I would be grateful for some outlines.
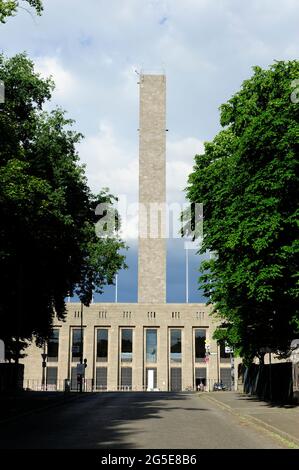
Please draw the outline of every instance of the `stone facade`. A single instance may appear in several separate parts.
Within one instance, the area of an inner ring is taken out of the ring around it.
[[[179,388],[183,390],[196,388],[199,368],[207,389],[211,389],[214,383],[219,381],[220,377],[228,377],[231,365],[228,360],[220,357],[220,349],[212,338],[213,332],[216,325],[214,318],[209,315],[211,309],[204,304],[146,304],[96,303],[83,310],[83,357],[87,359],[87,366],[85,370],[85,377],[88,390],[97,390],[97,367],[106,368],[107,378],[107,386],[98,386],[98,390],[105,389],[112,391],[129,389],[136,390],[146,390],[146,369],[155,369],[156,379],[156,388],[163,391],[172,390],[171,377],[171,368],[181,369],[181,382]],[[72,360],[73,352],[73,331],[81,328],[81,305],[77,303],[69,303],[66,322],[57,322],[54,327],[59,333],[58,358],[47,358],[47,368],[56,368],[57,378],[56,385],[49,380],[48,389],[57,388],[63,389],[65,379],[72,379],[72,374],[79,361],[78,357]],[[28,351],[28,355],[23,361],[25,365],[25,387],[36,388],[41,386],[42,370],[42,349],[32,345]],[[133,329],[133,335],[132,362],[122,361],[121,350],[121,329]],[[146,329],[157,330],[157,349],[156,362],[147,361],[146,348]],[[108,329],[108,350],[107,358],[97,360],[97,333],[98,329]],[[181,360],[172,362],[171,355],[170,334],[171,330],[180,330],[182,339],[181,344]],[[195,330],[205,331],[206,342],[209,346],[209,354],[196,359],[195,346]],[[131,386],[124,386],[121,382],[121,367],[131,368],[132,374]],[[227,373],[223,373],[224,368]]]

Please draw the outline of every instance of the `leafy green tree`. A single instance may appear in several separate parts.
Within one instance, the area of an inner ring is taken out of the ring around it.
[[[0,0],[0,23],[5,23],[8,17],[15,15],[19,7],[20,8],[24,8],[20,2],[21,1],[15,0]],[[43,10],[43,5],[42,0],[24,0],[21,2],[27,4],[35,9],[38,15],[42,15],[41,14]]]
[[[255,355],[263,359],[263,348],[268,347],[282,355],[288,351],[290,341],[299,331],[298,292],[298,254],[299,248],[298,225],[298,194],[299,106],[297,100],[291,99],[294,94],[293,84],[299,77],[299,61],[278,61],[265,70],[255,66],[253,75],[229,101],[221,106],[221,124],[223,128],[212,142],[206,143],[204,154],[195,156],[195,166],[188,180],[187,195],[190,201],[204,203],[204,238],[201,252],[211,251],[214,255],[211,260],[203,262],[200,282],[223,323],[216,333],[216,338],[228,340],[249,363]]]
[[[64,319],[66,312],[64,297],[75,292],[86,306],[90,303],[93,292],[102,292],[103,285],[113,283],[116,272],[126,265],[121,251],[125,246],[116,233],[119,223],[118,214],[110,210],[114,215],[115,223],[111,231],[98,238],[94,226],[105,214],[96,215],[96,208],[100,203],[112,208],[115,198],[105,190],[93,195],[88,187],[83,166],[79,162],[76,146],[83,136],[72,130],[72,123],[59,108],[47,113],[42,109],[45,102],[50,99],[54,85],[51,79],[42,79],[34,70],[34,65],[24,53],[9,59],[0,54],[0,78],[5,84],[5,103],[0,105],[0,215],[1,219],[0,234],[0,283],[1,287],[0,306],[1,336],[11,350],[16,350],[15,345],[10,343],[15,341],[19,344],[33,335],[41,341],[49,335],[54,317]]]

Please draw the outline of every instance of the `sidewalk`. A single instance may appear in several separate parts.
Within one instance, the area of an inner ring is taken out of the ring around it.
[[[200,396],[207,398],[240,418],[250,422],[253,424],[263,428],[268,431],[275,434],[299,447],[299,406],[273,404],[260,400],[256,397],[251,396],[235,392],[226,392],[221,391],[217,392],[211,392],[207,394],[203,394]]]

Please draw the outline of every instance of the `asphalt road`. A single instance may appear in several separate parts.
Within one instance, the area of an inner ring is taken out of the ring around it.
[[[255,429],[204,398],[192,393],[165,393],[155,392],[149,393],[135,392],[87,394],[69,403],[57,406],[16,419],[0,427],[0,449],[22,448],[39,449],[71,449],[111,449],[115,448],[130,449],[185,449],[267,449],[282,448],[282,444],[261,431]]]

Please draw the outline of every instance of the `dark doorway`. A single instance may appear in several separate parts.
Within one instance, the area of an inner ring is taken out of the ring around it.
[[[204,367],[196,367],[195,370],[195,389],[198,390],[202,384],[205,388],[207,382],[206,377],[206,368]]]

